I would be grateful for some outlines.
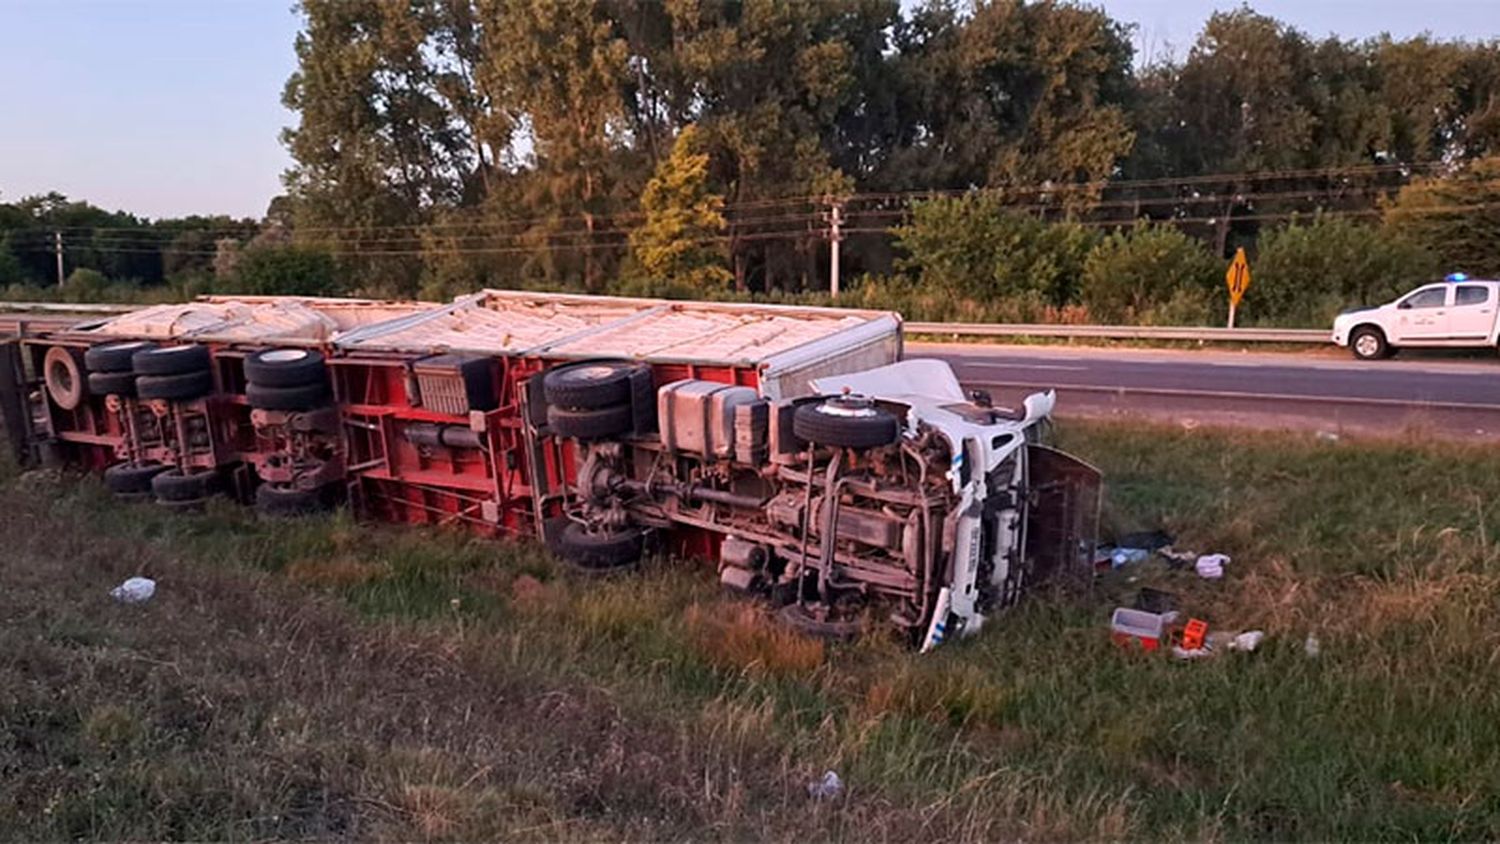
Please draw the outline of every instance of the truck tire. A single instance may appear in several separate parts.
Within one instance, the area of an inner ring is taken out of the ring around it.
[[[119,463],[106,468],[104,472],[104,482],[109,491],[119,496],[136,495],[151,492],[153,478],[169,469],[167,465],[159,463]]]
[[[801,405],[795,409],[793,417],[793,432],[797,438],[815,444],[842,448],[865,449],[891,445],[899,439],[900,423],[894,415],[865,399],[854,397],[836,397],[821,402]]]
[[[1383,332],[1378,328],[1371,326],[1360,326],[1353,331],[1350,338],[1350,348],[1355,358],[1363,360],[1376,360],[1385,358],[1390,355],[1390,347]]]
[[[95,345],[86,350],[84,358],[85,366],[89,372],[132,372],[132,357],[139,352],[157,347],[150,341],[118,341]]]
[[[331,402],[331,391],[324,381],[293,386],[272,387],[253,382],[246,385],[246,397],[251,407],[260,409],[298,412],[311,410],[326,406]]]
[[[799,633],[814,638],[847,641],[855,638],[863,632],[864,625],[861,618],[837,620],[820,618],[813,614],[805,604],[799,601],[794,601],[777,611],[777,620],[785,626]]]
[[[256,488],[255,505],[258,512],[269,517],[286,518],[308,515],[328,510],[328,498],[322,489],[314,490],[305,490],[274,486],[268,483],[263,483]]]
[[[171,375],[143,375],[136,378],[135,386],[138,396],[143,399],[152,400],[184,401],[200,398],[212,392],[214,388],[212,373],[206,369],[187,373]]]
[[[267,387],[294,387],[326,381],[327,373],[324,357],[318,351],[303,349],[272,349],[255,352],[244,359],[245,378],[249,383]]]
[[[629,403],[598,409],[581,410],[552,406],[548,408],[548,424],[555,436],[583,440],[592,440],[616,436],[630,432],[633,428],[633,415]]]
[[[134,398],[136,394],[134,373],[128,372],[92,372],[88,374],[87,381],[90,393],[97,395],[114,395]]]
[[[156,475],[151,481],[151,491],[158,501],[164,503],[178,503],[199,501],[206,498],[213,492],[217,477],[214,471],[203,471],[186,473],[174,468]]]
[[[209,370],[211,365],[210,355],[207,347],[199,345],[179,345],[137,351],[132,357],[132,369],[137,375],[164,376],[184,375]]]
[[[576,410],[600,409],[630,402],[630,373],[637,365],[623,362],[595,362],[573,365],[551,371],[544,376],[543,387],[547,405]]]
[[[556,552],[565,560],[581,569],[593,572],[616,570],[632,565],[640,559],[644,546],[644,535],[639,528],[630,528],[610,533],[589,533],[583,525],[576,522],[570,522],[562,531],[556,542]]]
[[[43,362],[43,378],[49,396],[56,405],[65,410],[74,410],[82,404],[88,392],[86,379],[83,365],[74,349],[56,345],[46,351]]]

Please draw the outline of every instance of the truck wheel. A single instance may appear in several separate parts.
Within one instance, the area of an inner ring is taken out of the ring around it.
[[[152,478],[168,470],[169,466],[159,463],[120,463],[108,467],[104,472],[104,481],[107,488],[117,496],[136,495],[152,492]]]
[[[74,410],[83,402],[87,385],[82,366],[75,350],[57,345],[47,350],[43,362],[43,377],[48,394],[56,405],[65,410]]]
[[[324,381],[293,386],[267,386],[253,382],[247,384],[246,391],[247,400],[252,407],[267,410],[292,411],[308,411],[328,405],[331,399],[331,391]]]
[[[154,476],[151,481],[151,491],[159,503],[179,503],[199,501],[206,498],[212,493],[217,477],[216,473],[209,471],[185,473],[178,469],[171,469]]]
[[[210,370],[211,363],[208,348],[200,345],[180,345],[137,351],[132,357],[132,370],[139,375],[163,376],[182,375]]]
[[[600,439],[627,433],[633,429],[633,414],[629,403],[599,409],[579,410],[550,405],[547,412],[549,426],[553,434],[559,437],[586,440]]]
[[[135,386],[137,393],[141,399],[181,401],[196,399],[211,393],[214,387],[212,373],[206,369],[182,374],[168,375],[143,375],[136,378]]]
[[[644,546],[644,536],[641,530],[633,527],[614,532],[602,533],[590,533],[583,525],[576,522],[569,522],[556,541],[556,553],[565,560],[581,569],[594,573],[618,569],[635,564],[642,554]]]
[[[131,372],[92,372],[86,377],[90,393],[97,395],[113,395],[131,397],[136,396],[135,382],[136,376]]]
[[[865,397],[845,396],[828,399],[820,403],[801,405],[795,409],[793,417],[793,433],[800,439],[814,444],[844,448],[865,449],[891,445],[899,439],[900,423],[893,414],[874,405],[873,401]]]
[[[273,486],[268,483],[263,483],[256,488],[255,503],[257,511],[264,515],[275,517],[293,517],[307,515],[327,510],[327,499],[322,490],[306,490]]]
[[[244,359],[244,371],[246,380],[250,383],[266,387],[292,387],[325,382],[327,375],[324,358],[318,351],[304,349],[274,349],[256,352]]]
[[[1350,339],[1350,348],[1355,358],[1365,360],[1376,360],[1385,358],[1389,355],[1390,349],[1384,334],[1377,328],[1366,326],[1355,329]]]
[[[785,605],[777,613],[777,620],[790,629],[807,636],[815,638],[845,641],[855,638],[863,631],[863,622],[860,618],[836,620],[829,618],[821,618],[807,605],[799,601]]]
[[[636,365],[622,362],[596,362],[569,366],[548,372],[542,382],[547,405],[578,410],[600,409],[630,402],[630,374]]]
[[[149,349],[156,348],[156,344],[146,341],[121,341],[95,345],[86,350],[84,358],[85,366],[90,372],[132,372],[132,357],[137,353]]]

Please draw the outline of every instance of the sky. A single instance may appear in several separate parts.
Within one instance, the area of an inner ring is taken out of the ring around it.
[[[52,190],[105,207],[155,217],[212,214],[259,217],[281,188],[280,176],[290,162],[277,136],[295,117],[280,106],[280,92],[295,63],[292,45],[299,23],[289,0],[0,0],[0,202]],[[1493,38],[1500,35],[1500,0],[1253,0],[1252,7],[1319,37],[1334,33],[1350,39],[1388,32],[1399,37],[1427,31],[1439,37]],[[1144,60],[1184,52],[1211,11],[1239,7],[1239,0],[1092,0],[1116,18],[1137,24],[1136,47]]]

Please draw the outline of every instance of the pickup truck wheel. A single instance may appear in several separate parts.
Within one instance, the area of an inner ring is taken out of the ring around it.
[[[120,341],[94,345],[85,351],[84,362],[88,372],[132,372],[132,357],[139,352],[157,347],[155,343],[145,341]]]
[[[900,423],[893,414],[874,405],[871,399],[855,396],[829,398],[821,403],[801,405],[795,409],[793,417],[793,432],[799,439],[819,445],[858,449],[865,449],[891,445],[899,439]]]
[[[639,528],[628,528],[618,531],[597,533],[589,532],[583,525],[576,522],[570,522],[556,539],[556,553],[569,563],[590,573],[617,570],[635,564],[641,556],[644,548],[644,535]]]
[[[1377,360],[1387,357],[1391,351],[1384,335],[1379,329],[1367,326],[1356,329],[1350,339],[1350,348],[1355,358],[1363,360]]]
[[[553,434],[559,437],[586,440],[601,439],[626,433],[632,430],[634,423],[632,408],[628,403],[611,407],[583,410],[550,405],[547,412],[548,424]]]
[[[211,364],[208,348],[200,345],[180,345],[176,346],[138,350],[132,357],[131,369],[138,375],[161,376],[174,376],[209,371]]]
[[[576,410],[591,410],[626,404],[630,401],[630,374],[637,365],[623,362],[595,362],[573,365],[551,371],[544,376],[543,389],[547,405]]]
[[[214,387],[212,373],[208,370],[204,369],[196,371],[172,375],[143,375],[136,378],[135,389],[140,398],[151,400],[185,401],[200,398],[212,392]]]
[[[834,619],[821,612],[821,608],[815,608],[799,601],[791,603],[781,608],[777,613],[777,620],[790,629],[809,637],[842,641],[854,639],[863,632],[863,622],[860,618],[846,619]]]
[[[151,481],[151,490],[159,503],[179,503],[199,501],[208,497],[212,492],[217,478],[216,473],[209,471],[185,473],[178,469],[171,469],[153,477]]]
[[[106,468],[104,472],[104,481],[107,488],[117,496],[134,496],[151,492],[153,478],[169,469],[167,465],[159,463],[120,463]]]
[[[269,387],[292,387],[325,382],[327,374],[324,358],[318,351],[305,349],[272,349],[255,352],[244,359],[244,374],[249,383]]]

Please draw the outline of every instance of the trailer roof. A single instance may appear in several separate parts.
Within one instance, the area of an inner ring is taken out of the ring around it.
[[[151,306],[81,329],[79,333],[122,338],[175,339],[230,343],[270,343],[294,345],[321,345],[330,342],[337,334],[375,323],[382,323],[439,307],[432,303],[333,298],[252,296],[248,297],[210,296],[187,303]]]
[[[898,315],[883,311],[628,298],[486,290],[422,314],[353,330],[337,337],[334,344],[341,349],[429,353],[466,352],[479,354],[573,358],[613,357],[650,361],[748,365],[759,363],[846,332],[894,331],[900,324]]]

